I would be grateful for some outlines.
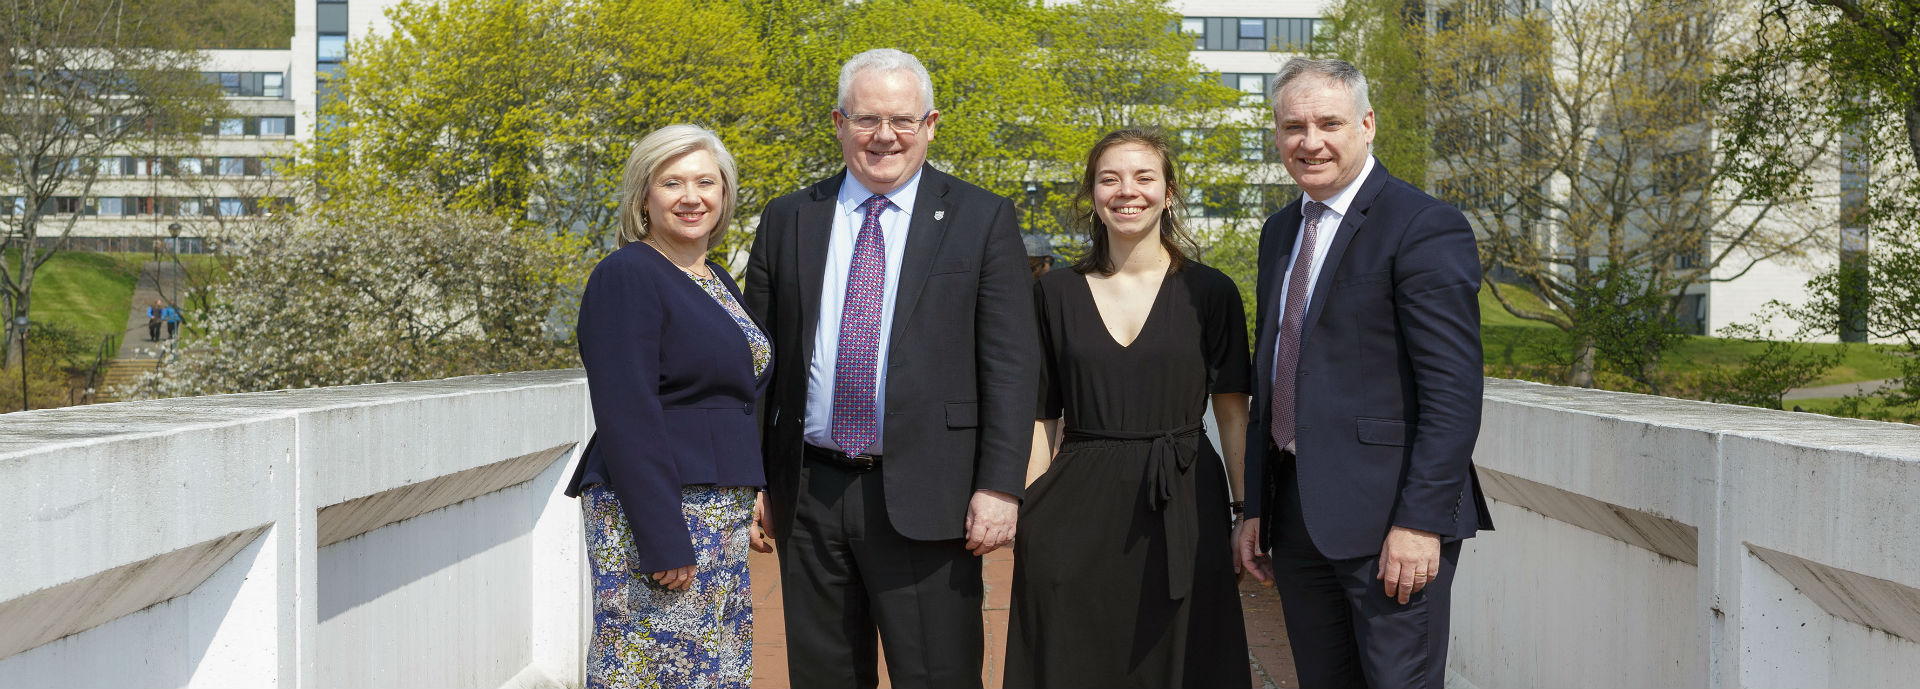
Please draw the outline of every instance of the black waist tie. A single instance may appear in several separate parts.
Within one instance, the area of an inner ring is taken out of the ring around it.
[[[1151,442],[1144,475],[1148,510],[1160,512],[1167,548],[1167,569],[1170,599],[1184,599],[1191,589],[1193,572],[1197,558],[1197,536],[1198,526],[1192,466],[1199,452],[1198,441],[1204,434],[1204,424],[1198,422],[1172,429],[1157,431],[1128,431],[1069,429],[1064,432],[1063,441],[1110,440],[1126,442]]]

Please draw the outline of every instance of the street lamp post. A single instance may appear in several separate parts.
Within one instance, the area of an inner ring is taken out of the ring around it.
[[[179,282],[182,278],[184,272],[179,258],[178,243],[183,227],[179,222],[169,223],[168,232],[172,239],[170,246],[170,251],[175,268],[176,290],[175,298],[167,299],[178,313],[182,308],[184,295],[180,294],[180,287]]]
[[[1030,234],[1036,232],[1034,220],[1034,213],[1038,204],[1036,196],[1038,189],[1037,184],[1030,182],[1025,186],[1027,211],[1027,224],[1026,232]]]

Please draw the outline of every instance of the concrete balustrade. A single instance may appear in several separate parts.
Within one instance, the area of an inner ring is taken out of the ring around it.
[[[583,375],[577,370],[116,404],[11,414],[0,421],[0,687],[495,687],[580,686],[587,611],[577,502],[560,495],[573,458],[591,429]]]
[[[579,686],[588,616],[577,503],[558,494],[591,424],[583,376],[576,370],[117,404],[5,415],[0,425],[0,687],[112,687]],[[1477,458],[1499,530],[1469,542],[1455,592],[1450,682],[1467,687],[1706,686],[1717,687],[1908,686],[1920,669],[1920,428],[1490,379]]]
[[[1498,530],[1468,542],[1454,593],[1450,679],[1457,684],[1485,687],[1905,687],[1920,679],[1920,427],[1489,379],[1477,459]]]

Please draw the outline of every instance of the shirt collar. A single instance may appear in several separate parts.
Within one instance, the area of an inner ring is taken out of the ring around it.
[[[855,212],[874,194],[849,173],[845,177],[839,192],[837,202],[843,214]],[[891,203],[911,216],[918,187],[924,170],[916,170],[915,174],[905,183],[886,195]]]
[[[1328,199],[1320,202],[1327,206],[1332,213],[1344,216],[1356,196],[1358,191],[1375,167],[1375,160],[1373,156],[1369,155],[1360,174],[1347,186],[1338,191]],[[1305,201],[1313,201],[1317,200],[1303,192],[1303,209]]]

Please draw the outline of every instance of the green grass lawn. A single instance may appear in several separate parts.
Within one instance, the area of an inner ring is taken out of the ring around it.
[[[1482,326],[1509,326],[1539,328],[1555,328],[1550,324],[1518,317],[1509,312],[1493,295],[1491,285],[1483,283],[1479,296],[1479,304]],[[1547,311],[1552,310],[1532,294],[1521,289],[1512,287],[1504,287],[1501,294],[1522,309]]]
[[[1506,311],[1493,297],[1489,288],[1483,286],[1480,296],[1484,358],[1488,366],[1546,366],[1549,362],[1549,352],[1561,350],[1566,336],[1554,326],[1537,321],[1521,319]],[[1740,366],[1746,357],[1760,351],[1765,344],[1741,340],[1702,336],[1688,336],[1679,340],[1662,357],[1662,372],[1678,376],[1698,375],[1716,369]],[[1901,360],[1881,345],[1810,343],[1809,347],[1822,352],[1843,351],[1841,362],[1808,386],[1815,386],[1888,378],[1899,374]],[[1506,290],[1508,298],[1529,308],[1546,308],[1538,300],[1520,289]]]
[[[41,266],[35,277],[31,317],[36,321],[50,320],[61,322],[86,335],[119,334],[124,329],[138,275],[139,254],[112,254],[66,251],[57,255]],[[17,250],[7,254],[8,267],[18,276],[20,256]]]

